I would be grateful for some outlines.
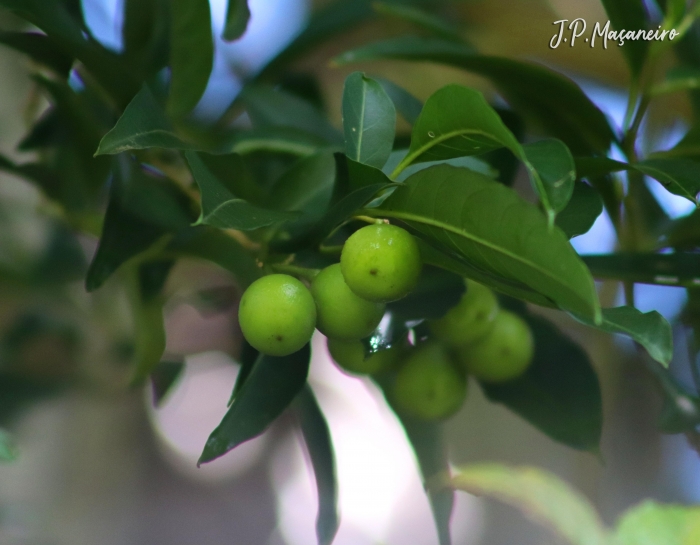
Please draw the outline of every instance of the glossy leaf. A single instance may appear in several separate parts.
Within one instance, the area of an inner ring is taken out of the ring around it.
[[[209,0],[172,0],[170,4],[171,20],[170,56],[171,76],[167,110],[172,117],[182,117],[192,111],[204,93],[213,65],[214,51]]]
[[[248,0],[228,0],[228,5],[226,15],[226,20],[222,38],[227,41],[232,41],[238,39],[245,33],[250,17],[250,11],[248,5]]]
[[[573,190],[570,201],[567,205],[557,216],[555,222],[558,227],[566,234],[569,239],[583,234],[589,231],[597,219],[603,211],[603,202],[597,191],[587,184],[583,182],[577,182],[573,184]]]
[[[609,17],[613,29],[618,31],[629,30],[645,30],[648,26],[646,14],[646,9],[643,0],[601,0]],[[643,68],[649,46],[649,42],[642,40],[626,40],[621,47],[622,52],[627,60],[633,75],[639,75]]]
[[[302,434],[314,472],[317,491],[319,508],[316,523],[316,532],[319,545],[331,545],[340,524],[340,519],[338,511],[338,487],[334,452],[329,427],[323,414],[310,387],[306,385],[299,393],[294,403],[294,408],[299,420]]]
[[[545,319],[529,314],[520,308],[519,313],[527,322],[533,334],[535,350],[532,364],[521,378],[498,384],[481,383],[482,389],[491,401],[502,403],[553,439],[573,448],[597,452],[602,429],[602,400],[598,379],[584,350]]]
[[[253,205],[242,199],[238,198],[222,183],[212,175],[195,152],[187,151],[186,158],[201,192],[202,206],[201,213],[197,223],[222,228],[230,228],[242,230],[252,230],[295,218],[299,214],[261,208]]]
[[[240,444],[261,434],[292,402],[305,385],[310,361],[310,349],[308,343],[304,348],[288,356],[280,357],[260,355],[247,379],[234,399],[232,404],[219,426],[214,430],[208,439],[198,463],[207,463],[223,455]]]
[[[659,181],[669,192],[686,198],[697,204],[697,197],[700,190],[700,162],[691,161],[686,159],[660,159],[650,159],[637,163],[633,165],[637,170]]]
[[[284,91],[260,84],[254,84],[246,87],[241,94],[241,99],[256,129],[263,129],[271,127],[284,127],[298,130],[318,138],[328,144],[342,144],[342,138],[338,131],[331,125],[321,111],[305,100]]]
[[[671,545],[693,545],[700,540],[700,507],[695,506],[663,505],[650,500],[647,500],[625,512],[618,522],[615,534],[615,545],[654,545],[658,544]]]
[[[17,459],[18,455],[18,449],[13,436],[7,431],[3,429],[0,429],[0,462],[11,462]]]
[[[441,164],[446,164],[454,167],[465,168],[495,179],[499,173],[494,170],[490,164],[480,158],[472,156],[467,156],[439,161],[431,161],[409,165],[396,177],[395,181],[400,182],[404,181],[409,177],[419,171],[434,166]],[[392,153],[382,170],[387,176],[393,171],[406,156],[408,150],[397,150]]]
[[[498,464],[486,463],[463,467],[450,481],[452,487],[476,495],[497,499],[518,509],[521,513],[535,522],[545,526],[572,545],[611,545],[608,534],[594,508],[586,498],[555,476],[539,469],[524,467],[510,467]]]
[[[418,118],[423,107],[423,103],[409,92],[403,88],[389,80],[381,77],[373,76],[373,79],[379,83],[394,104],[396,110],[409,124],[413,125]]]
[[[392,302],[387,305],[387,310],[405,321],[427,319],[436,319],[441,317],[452,307],[458,303],[465,290],[465,284],[462,276],[438,267],[424,266],[416,288],[407,296],[397,301]]]
[[[399,37],[361,47],[345,53],[335,59],[336,64],[381,59],[396,59],[446,64],[467,70],[489,78],[516,110],[528,115],[545,128],[548,133],[562,140],[574,153],[587,154],[594,151],[606,153],[615,137],[604,115],[572,80],[541,65],[504,58],[477,54],[468,46],[445,40],[427,38]],[[542,89],[548,89],[544,95]]]
[[[600,309],[592,278],[564,235],[558,228],[550,229],[545,218],[531,205],[523,200],[512,190],[477,173],[444,165],[440,165],[416,173],[396,189],[378,211],[367,210],[363,212],[403,221],[426,237],[448,248],[474,266],[488,274],[524,285],[558,304],[561,308],[582,313],[594,320],[599,319]]]
[[[355,72],[346,77],[343,95],[342,110],[346,154],[349,159],[381,169],[388,158],[393,146],[396,121],[396,112],[392,101],[379,83],[359,72]]]
[[[436,36],[447,40],[462,41],[458,28],[447,21],[426,11],[414,6],[397,3],[373,2],[373,7],[378,13],[404,20],[430,32]]]
[[[114,127],[102,138],[95,155],[114,154],[134,149],[141,149],[153,147],[183,149],[194,149],[194,146],[183,141],[180,137],[176,135],[173,127],[161,107],[148,87],[144,85],[139,92],[128,105]]]
[[[633,339],[645,348],[652,358],[666,367],[670,364],[673,354],[673,338],[671,326],[663,316],[655,311],[643,313],[634,307],[628,306],[608,308],[602,310],[603,318],[601,323],[594,327],[611,334],[623,334]],[[591,322],[584,320],[580,320],[589,325],[594,326]]]
[[[537,172],[547,195],[547,200],[552,210],[556,213],[560,212],[565,208],[572,196],[576,174],[573,157],[564,143],[555,139],[547,139],[523,145],[523,149],[528,160]]]
[[[667,254],[621,252],[612,254],[588,255],[581,257],[596,279],[613,279],[635,283],[654,284],[672,286],[691,286],[700,284],[700,255],[695,253],[683,252]]]

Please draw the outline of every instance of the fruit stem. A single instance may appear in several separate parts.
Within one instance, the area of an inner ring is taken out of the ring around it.
[[[319,269],[314,269],[292,265],[286,264],[271,264],[270,267],[277,272],[286,273],[312,281],[320,271]]]
[[[366,223],[373,224],[383,223],[385,221],[384,220],[380,218],[376,218],[364,215],[355,215],[357,216],[353,216],[353,219],[366,222]]]
[[[334,245],[324,246],[322,243],[319,247],[319,252],[324,255],[336,255],[342,252],[343,245]]]

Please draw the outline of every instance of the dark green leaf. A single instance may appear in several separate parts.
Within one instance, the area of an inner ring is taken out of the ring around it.
[[[247,27],[250,16],[250,12],[247,0],[228,0],[228,4],[226,16],[226,22],[222,36],[225,41],[232,41],[238,39],[243,35]]]
[[[139,92],[128,105],[114,127],[102,138],[95,155],[114,154],[134,149],[141,149],[153,147],[183,149],[196,149],[193,145],[185,142],[176,135],[173,127],[149,88],[144,85]]]
[[[342,144],[342,138],[338,131],[331,125],[321,111],[308,102],[296,96],[268,86],[258,84],[247,86],[241,94],[241,99],[256,129],[263,129],[271,127],[285,127],[299,130],[316,137],[328,144]]]
[[[254,204],[262,206],[268,198],[267,191],[258,183],[252,170],[246,161],[241,155],[233,153],[214,155],[206,153],[200,153],[199,157],[211,174],[226,186],[233,194]]]
[[[645,30],[647,27],[647,20],[645,8],[643,0],[601,0],[609,17],[613,28],[619,31],[631,31]],[[640,74],[644,65],[649,44],[649,42],[642,40],[626,40],[621,47],[623,53],[627,59],[632,73],[636,76]]]
[[[386,162],[393,147],[396,119],[395,108],[391,100],[379,83],[359,72],[355,72],[346,77],[343,95],[342,110],[345,139],[345,148],[348,158],[361,163],[381,169]]]
[[[673,354],[673,337],[670,324],[662,315],[655,311],[644,313],[631,306],[621,306],[623,307],[607,308],[602,310],[603,318],[600,324],[596,325],[587,320],[580,320],[588,325],[609,333],[623,334],[633,339],[645,348],[652,358],[666,367],[670,364]]]
[[[545,297],[554,301],[563,309],[582,313],[594,320],[599,320],[600,310],[593,281],[588,270],[572,248],[562,231],[555,227],[550,229],[545,218],[531,205],[520,198],[513,190],[475,172],[443,165],[418,172],[399,186],[378,211],[368,210],[363,212],[404,221],[415,230],[458,254],[473,266],[492,276],[527,286]]]
[[[254,367],[254,366],[260,355],[260,352],[251,345],[243,338],[239,360],[240,366],[228,405],[229,408],[245,383]]]
[[[659,181],[669,192],[686,198],[697,204],[697,197],[700,190],[700,163],[685,159],[650,159],[634,164],[635,169]]]
[[[60,41],[75,47],[84,45],[86,41],[82,33],[81,22],[75,19],[61,0],[0,0],[0,5],[9,9],[44,31],[51,36],[55,36]]]
[[[181,361],[160,361],[150,373],[150,377],[154,406],[159,407],[167,397],[170,392],[181,376],[185,368],[185,364]]]
[[[447,40],[462,41],[459,30],[456,26],[445,20],[428,12],[413,6],[395,3],[374,2],[373,7],[378,13],[398,18],[409,22],[432,33],[436,36]]]
[[[146,80],[167,64],[169,55],[170,37],[170,0],[124,0],[124,21],[122,29],[123,53],[125,59],[127,59],[130,70],[143,74],[139,79]]]
[[[668,232],[666,241],[663,245],[678,248],[682,248],[687,249],[700,247],[700,210],[696,210],[687,216],[677,219],[668,226]]]
[[[17,459],[18,455],[18,449],[13,436],[7,431],[3,429],[0,429],[0,462],[11,462]]]
[[[464,280],[462,276],[437,267],[425,266],[422,272],[417,286],[408,296],[387,305],[387,310],[404,320],[435,319],[442,317],[450,308],[458,303],[465,290]]]
[[[603,113],[596,107],[573,81],[564,76],[541,65],[499,57],[476,54],[470,47],[445,40],[410,37],[400,37],[358,48],[336,58],[335,62],[342,64],[353,62],[388,58],[415,61],[428,61],[455,66],[489,78],[516,110],[528,115],[535,120],[552,135],[560,139],[572,150],[578,154],[587,154],[594,151],[606,153],[615,137]]]
[[[171,40],[170,57],[171,77],[167,111],[174,117],[182,117],[192,111],[204,93],[213,65],[214,53],[209,0],[171,0]]]
[[[380,84],[393,103],[398,113],[411,125],[415,123],[419,116],[423,106],[422,102],[406,90],[389,80],[381,77],[373,76],[372,78]]]
[[[610,545],[611,541],[608,533],[594,508],[586,498],[557,477],[553,475],[534,468],[512,468],[499,464],[487,463],[461,468],[459,473],[451,479],[451,486],[477,496],[484,496],[497,499],[516,508],[532,520],[545,526],[572,545]]]
[[[295,218],[299,214],[266,209],[255,206],[242,199],[238,198],[222,183],[211,174],[195,152],[188,151],[185,155],[201,193],[202,209],[197,224],[204,224],[222,228],[230,228],[242,230],[252,230]]]
[[[290,404],[305,385],[310,359],[310,349],[308,344],[296,353],[282,357],[276,357],[265,355],[260,356],[222,421],[209,437],[198,464],[209,462],[223,455],[240,444],[261,434]]]
[[[496,178],[498,174],[491,166],[490,164],[480,158],[472,156],[467,156],[439,161],[432,161],[413,164],[407,167],[396,177],[395,181],[400,182],[404,181],[409,177],[419,171],[434,166],[441,164],[446,164],[454,167],[465,168],[485,175],[492,178]],[[382,170],[387,176],[396,168],[406,155],[409,150],[397,150],[392,153]],[[511,153],[507,153],[513,157]]]
[[[324,139],[295,128],[277,126],[238,132],[227,140],[217,149],[212,150],[212,153],[237,153],[245,155],[258,151],[265,151],[302,156],[310,155],[323,148],[334,149]],[[193,149],[192,147],[188,148],[181,147],[181,149]]]
[[[592,451],[598,451],[602,425],[602,401],[598,379],[584,350],[546,320],[522,311],[521,316],[528,322],[534,338],[535,352],[532,364],[522,377],[500,384],[481,384],[486,396],[492,401],[502,403],[552,438],[573,448]]]
[[[547,139],[522,146],[527,158],[539,175],[546,193],[548,201],[553,211],[557,213],[562,211],[568,203],[573,193],[576,174],[573,157],[564,143],[555,139]]]
[[[660,254],[648,253],[621,253],[594,255],[588,255],[581,257],[596,279],[613,279],[627,282],[676,286],[691,286],[700,284],[700,254],[690,253]]]
[[[613,172],[623,171],[628,169],[629,165],[623,162],[617,161],[604,157],[575,157],[575,164],[578,178],[588,178],[601,176]]]
[[[572,238],[583,234],[589,231],[598,217],[603,212],[603,203],[601,198],[597,191],[587,184],[583,182],[575,182],[571,199],[567,205],[557,216],[555,221],[556,225],[564,231],[569,238]]]
[[[338,493],[334,452],[329,427],[310,387],[306,385],[299,393],[294,402],[294,408],[300,422],[301,430],[315,476],[319,507],[316,523],[316,531],[319,545],[331,545],[340,524],[337,504],[338,500]]]
[[[73,63],[73,57],[65,53],[47,36],[39,33],[7,32],[0,32],[0,43],[26,54],[33,60],[50,68],[63,77],[67,77],[69,71]]]

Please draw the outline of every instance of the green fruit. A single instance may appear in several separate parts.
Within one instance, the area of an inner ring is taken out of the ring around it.
[[[493,327],[487,335],[472,345],[460,349],[457,354],[459,360],[468,372],[478,379],[484,382],[502,382],[516,378],[525,372],[532,360],[534,351],[534,341],[528,324],[517,315],[509,311],[501,310],[496,317]]]
[[[316,276],[311,285],[311,292],[316,303],[317,317],[316,327],[326,336],[346,340],[357,340],[368,336],[375,330],[382,318],[385,308],[384,304],[368,301],[359,297],[352,292],[345,282],[339,264],[334,264],[324,269]]]
[[[370,301],[387,302],[402,298],[415,288],[422,268],[422,263],[417,243],[407,231],[399,227],[382,223],[363,227],[350,236],[343,247],[340,263],[343,276],[350,289],[359,296]]]
[[[316,309],[313,297],[307,288],[296,278],[283,274],[273,274],[259,279],[252,283],[242,296],[239,308],[239,323],[244,336],[251,345],[262,353],[275,356],[284,356],[295,352],[303,347],[311,338],[315,327],[316,317]]]
[[[397,408],[402,412],[426,420],[445,418],[455,413],[464,402],[467,390],[467,383],[463,373],[454,367],[444,347],[440,343],[432,341],[420,346],[413,351],[397,374],[394,384],[392,398]]]
[[[388,369],[392,368],[400,356],[401,350],[399,347],[394,347],[372,354],[365,358],[365,348],[360,340],[346,341],[329,338],[327,344],[331,356],[342,370],[355,374],[375,374]]]
[[[488,288],[469,279],[466,283],[467,290],[458,303],[453,307],[441,318],[430,323],[430,328],[435,337],[453,347],[458,348],[473,343],[487,334],[492,328],[499,310],[498,300],[493,292]]]

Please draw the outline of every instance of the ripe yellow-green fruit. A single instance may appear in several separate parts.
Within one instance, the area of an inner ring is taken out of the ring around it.
[[[413,350],[397,373],[392,392],[392,398],[395,405],[401,412],[426,420],[441,419],[454,414],[464,402],[467,391],[467,383],[464,374],[454,366],[443,345],[434,341],[429,341]]]
[[[252,283],[242,296],[239,308],[239,323],[244,336],[251,345],[262,353],[275,356],[284,356],[295,352],[300,349],[311,339],[316,324],[316,307],[313,297],[307,288],[297,278],[284,274],[273,274],[261,278]]]
[[[356,294],[366,300],[378,302],[387,302],[401,299],[414,289],[418,281],[422,267],[421,256],[416,242],[410,233],[399,227],[382,223],[367,226],[360,229],[348,238],[342,250],[340,262],[343,276],[350,289]]]
[[[320,332],[329,337],[347,340],[357,340],[368,336],[375,330],[382,318],[386,306],[381,303],[371,302],[361,298],[351,291],[345,282],[341,270],[340,264],[334,264],[322,270],[314,279],[311,285],[311,292],[315,300],[317,312],[317,319],[316,326]]]
[[[431,321],[430,328],[435,337],[449,345],[456,348],[470,344],[487,334],[492,328],[499,309],[498,301],[492,290],[471,280],[466,280],[467,289],[458,303],[447,312],[442,318]]]
[[[401,347],[393,347],[380,351],[365,357],[365,348],[360,340],[347,341],[329,338],[327,344],[331,356],[341,369],[350,373],[372,375],[392,368],[398,360],[401,354]]]
[[[532,361],[534,350],[534,341],[528,324],[517,315],[509,311],[501,310],[496,317],[493,327],[488,334],[473,344],[459,349],[457,353],[457,358],[467,371],[476,378],[484,382],[503,382],[516,378],[524,373]]]

